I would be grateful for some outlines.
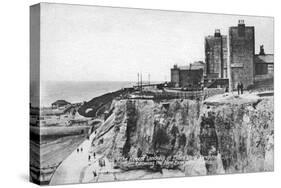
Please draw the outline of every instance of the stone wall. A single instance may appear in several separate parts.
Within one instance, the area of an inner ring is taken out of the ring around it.
[[[191,88],[189,87],[196,88],[200,88],[203,81],[203,69],[199,69],[197,70],[180,70],[180,86],[182,87],[186,87]]]
[[[204,99],[217,95],[225,93],[225,88],[208,88],[204,89]]]

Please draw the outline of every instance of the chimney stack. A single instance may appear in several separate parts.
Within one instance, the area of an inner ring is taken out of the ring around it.
[[[244,20],[238,20],[238,26],[241,25],[245,25]]]
[[[215,33],[214,36],[217,37],[221,37],[220,29],[215,29]]]
[[[244,20],[238,20],[238,33],[239,37],[244,37],[245,35],[245,27]]]
[[[265,55],[264,46],[265,45],[260,45],[260,50],[259,55]]]

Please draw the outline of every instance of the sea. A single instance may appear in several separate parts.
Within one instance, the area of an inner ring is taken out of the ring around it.
[[[88,101],[95,97],[102,95],[106,93],[116,91],[122,88],[130,87],[136,84],[135,82],[123,81],[46,81],[41,83],[41,107],[47,107],[51,106],[51,104],[57,100],[65,100],[71,103],[75,103],[79,102]]]

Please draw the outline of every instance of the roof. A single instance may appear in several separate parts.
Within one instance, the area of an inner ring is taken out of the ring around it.
[[[217,37],[213,35],[211,35],[205,36],[205,41],[206,39],[209,40],[212,39],[210,40],[220,39],[221,36],[223,38],[227,38],[227,35],[222,35],[221,33],[220,37]]]
[[[190,72],[195,73],[203,73],[203,69],[184,69],[182,70],[181,68],[181,72],[185,72],[185,73],[187,72],[192,73]]]
[[[197,62],[192,64],[184,66],[179,66],[178,68],[181,70],[195,70],[204,69],[204,63],[202,62]]]
[[[255,55],[255,63],[274,63],[274,55],[272,54],[268,54],[264,55]]]
[[[200,66],[190,66],[192,67],[188,66],[180,66],[179,69],[182,70],[195,70],[204,69],[204,67]]]
[[[204,66],[206,64],[202,61],[194,61],[196,62],[192,63],[192,66],[196,66],[201,65],[199,66]]]
[[[179,66],[177,67],[181,70],[186,70],[190,68],[190,66],[188,65],[184,66]]]

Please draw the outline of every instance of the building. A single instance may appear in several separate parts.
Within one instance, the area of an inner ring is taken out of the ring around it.
[[[254,77],[255,73],[254,66],[255,44],[255,30],[253,26],[245,26],[244,20],[238,20],[238,26],[230,27],[229,30],[229,53],[230,63],[231,85],[232,88],[236,88],[238,83],[242,82],[245,88],[254,83]]]
[[[191,64],[188,66],[180,66],[174,65],[174,66],[171,70],[171,83],[174,87],[178,88],[182,88],[194,90],[195,89],[199,89],[202,87],[203,81],[204,64],[196,62],[195,64]]]
[[[207,77],[209,77],[213,79],[216,78],[227,78],[227,60],[228,56],[227,41],[227,36],[225,35],[221,35],[220,30],[216,28],[214,35],[205,37],[205,55],[206,69],[206,73]]]
[[[273,77],[274,71],[274,55],[272,54],[265,54],[264,47],[262,44],[260,47],[260,52],[254,56],[255,68],[255,78],[257,77],[262,78],[262,77],[266,78]]]
[[[180,87],[179,82],[180,84],[180,68],[176,65],[174,65],[172,69],[171,67],[171,84],[175,87]]]
[[[190,69],[196,70],[197,69],[203,69],[203,76],[206,76],[206,63],[205,63],[202,61],[196,61],[191,64],[190,65]]]
[[[255,30],[254,26],[246,26],[243,20],[239,20],[237,26],[229,27],[229,36],[221,35],[220,30],[216,28],[214,35],[205,36],[205,59],[206,63],[198,61],[188,66],[174,66],[171,70],[171,84],[175,87],[179,87],[183,88],[197,85],[200,86],[201,72],[203,69],[203,81],[204,87],[211,88],[222,88],[237,89],[238,82],[242,82],[245,89],[246,89],[250,86],[253,88],[258,83],[262,81],[268,81],[273,80],[274,64],[274,55],[265,53],[263,46],[260,46],[260,53],[255,55]]]
[[[200,89],[202,87],[203,79],[203,69],[189,69],[185,70],[181,70],[180,73],[180,84],[179,82],[180,87],[193,90],[196,89]]]

